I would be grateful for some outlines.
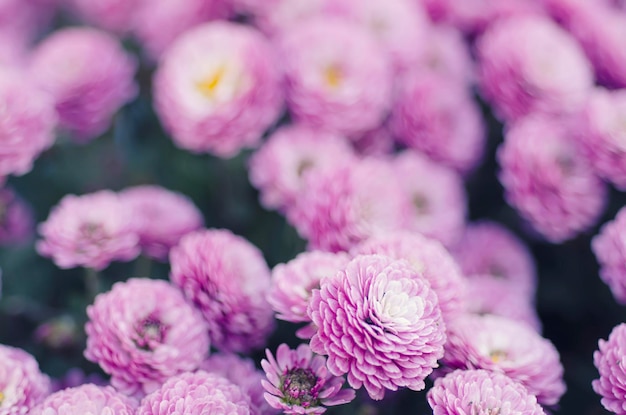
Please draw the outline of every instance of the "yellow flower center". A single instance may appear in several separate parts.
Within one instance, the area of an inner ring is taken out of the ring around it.
[[[0,393],[0,405],[1,405],[4,399],[4,395],[1,391]]]
[[[216,92],[216,90],[222,81],[224,77],[226,71],[224,67],[220,67],[220,68],[209,76],[202,80],[196,83],[196,87],[205,97],[209,98],[213,98]]]
[[[498,363],[507,358],[507,354],[505,351],[499,350],[493,350],[489,355],[493,363]]]
[[[333,88],[337,88],[341,83],[343,79],[343,74],[341,70],[338,66],[334,65],[329,65],[326,69],[324,74],[325,80],[329,86]]]

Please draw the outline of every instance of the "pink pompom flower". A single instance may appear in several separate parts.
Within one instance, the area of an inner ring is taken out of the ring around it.
[[[34,215],[31,207],[23,200],[10,188],[0,188],[0,245],[6,246],[16,244],[22,244],[29,240],[34,234]]]
[[[67,195],[52,209],[47,220],[39,225],[38,229],[42,239],[37,242],[37,250],[41,255],[52,258],[57,266],[65,269],[79,266],[101,270],[105,268],[114,260],[127,261],[134,259],[140,252],[139,239],[132,215],[118,196],[110,190],[104,190],[81,196]]]
[[[50,379],[40,371],[37,361],[29,354],[23,350],[0,344],[0,386],[0,413],[12,415],[24,415],[28,414],[31,408],[42,400],[49,394],[50,388]]]
[[[608,222],[601,228],[600,233],[593,238],[591,246],[593,251],[600,266],[599,274],[601,278],[609,287],[615,299],[621,304],[626,304],[626,242],[623,236],[626,229],[626,208],[622,208],[617,214],[614,220]]]
[[[484,98],[491,103],[497,116],[506,121],[512,121],[534,111],[554,113],[572,113],[580,109],[592,87],[594,79],[592,68],[583,51],[574,38],[546,17],[534,16],[506,19],[495,23],[478,39],[476,47],[479,64],[479,84]]]
[[[557,243],[567,240],[588,229],[596,223],[606,204],[607,189],[603,182],[597,178],[580,152],[572,130],[572,121],[543,115],[533,115],[517,121],[505,131],[505,142],[498,150],[497,157],[501,170],[498,177],[504,188],[506,200],[542,235],[550,242]]]
[[[133,99],[139,91],[133,77],[138,67],[136,60],[124,50],[117,39],[102,31],[86,27],[82,28],[67,28],[55,31],[41,42],[31,54],[29,69],[33,82],[53,96],[59,118],[60,127],[68,131],[73,139],[79,142],[86,142],[104,133],[109,127],[116,112],[125,104]]]
[[[129,32],[133,26],[133,21],[136,11],[143,0],[65,0],[68,9],[82,21],[106,30],[121,34],[125,34]]]
[[[143,399],[135,415],[193,415],[216,414],[241,415],[251,415],[249,399],[239,387],[220,375],[212,374],[202,371],[198,371],[194,373],[185,373],[171,377],[157,390]]]
[[[209,351],[210,344],[206,326],[199,311],[188,303],[180,291],[166,281],[146,279],[131,279],[125,282],[116,283],[110,291],[97,296],[93,305],[87,308],[88,321],[85,327],[87,338],[87,346],[84,354],[87,359],[100,365],[104,372],[111,375],[111,385],[126,395],[140,397],[155,390],[169,378],[183,372],[195,370],[205,358]]]
[[[182,236],[203,226],[204,220],[200,211],[189,198],[182,194],[168,190],[159,186],[149,185],[130,187],[120,193],[121,200],[130,209],[137,231],[141,248],[147,256],[163,261],[167,260],[170,249],[177,244]]]
[[[422,390],[425,386],[424,380],[437,365],[437,360],[443,356],[443,346],[446,340],[445,328],[438,303],[437,295],[408,262],[403,260],[397,261],[382,255],[361,255],[354,258],[345,269],[332,276],[322,279],[321,290],[314,290],[308,313],[317,329],[310,342],[311,348],[315,353],[328,355],[328,370],[336,376],[347,374],[348,385],[356,389],[364,387],[372,399],[379,400],[383,398],[386,390],[397,390],[400,386],[415,390]]]
[[[372,35],[356,24],[337,18],[319,18],[308,20],[289,31],[279,40],[279,49],[281,53],[281,64],[285,67],[287,101],[290,111],[296,120],[305,124],[350,136],[365,132],[381,124],[390,107],[392,87],[392,68],[390,59]]]
[[[598,343],[598,348],[593,355],[594,364],[598,370],[600,377],[592,381],[592,386],[595,392],[601,396],[601,403],[607,410],[618,415],[626,414],[626,372],[624,369],[626,358],[626,324],[622,323],[613,328],[607,340],[600,339]]]
[[[118,392],[110,386],[105,387],[92,384],[86,384],[80,386],[69,388],[56,392],[49,396],[42,402],[30,411],[28,415],[83,415],[87,414],[94,415],[134,415],[137,402]]]
[[[264,132],[280,115],[283,103],[281,80],[282,76],[271,44],[253,28],[233,23],[220,21],[202,24],[186,32],[178,38],[163,56],[154,77],[154,102],[155,108],[164,126],[171,134],[176,145],[195,153],[206,152],[222,157],[235,156],[241,149],[258,145]]]
[[[261,381],[262,385],[266,391],[265,398],[272,407],[279,409],[285,414],[321,414],[326,412],[326,407],[348,403],[355,398],[355,391],[351,389],[342,389],[345,379],[340,376],[335,376],[329,372],[326,363],[326,357],[314,355],[308,344],[301,344],[295,349],[291,349],[284,343],[277,348],[276,357],[266,348],[266,358],[260,362],[268,378]]]
[[[270,286],[270,271],[260,250],[245,239],[226,230],[211,229],[192,232],[184,236],[178,245],[170,251],[170,261],[171,267],[170,280],[182,290],[187,298],[199,308],[208,324],[208,329],[212,345],[222,351],[245,352],[264,346],[267,338],[274,328],[273,311],[265,298]]]
[[[451,368],[474,369],[483,369],[502,373],[523,384],[530,393],[536,396],[539,403],[549,406],[557,404],[567,388],[563,380],[563,369],[558,352],[552,343],[539,335],[536,331],[526,324],[517,322],[508,318],[494,315],[479,315],[469,314],[457,319],[448,325],[448,339],[443,363]]]
[[[441,378],[436,379],[433,388],[429,390],[427,396],[429,404],[433,410],[433,415],[506,414],[545,415],[543,408],[538,403],[536,397],[531,394],[520,384],[504,374],[481,370],[457,370]]]
[[[275,38],[294,29],[304,22],[311,19],[328,16],[330,12],[334,11],[339,3],[335,0],[233,0],[237,7],[253,17],[253,22],[261,30],[269,36]]]

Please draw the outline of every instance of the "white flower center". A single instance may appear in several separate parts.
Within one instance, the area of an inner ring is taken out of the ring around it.
[[[381,293],[379,289],[379,297],[375,307],[376,314],[385,327],[402,326],[407,326],[416,323],[422,316],[424,312],[424,302],[422,298],[412,295],[408,292],[400,281],[391,281],[386,284]]]

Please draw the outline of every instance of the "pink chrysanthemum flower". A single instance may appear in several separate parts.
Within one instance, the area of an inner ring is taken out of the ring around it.
[[[169,378],[160,388],[143,399],[135,415],[194,415],[217,414],[240,415],[251,415],[249,399],[239,387],[220,375],[207,373],[203,371],[198,371],[194,373],[186,373]]]
[[[496,414],[545,415],[543,408],[538,403],[536,397],[531,394],[520,384],[503,374],[482,370],[457,370],[441,378],[436,379],[434,386],[428,392],[427,396],[429,404],[433,410],[433,415],[459,415],[482,414],[487,415]]]
[[[33,52],[30,61],[30,72],[33,82],[53,96],[61,127],[67,130],[76,141],[83,142],[96,138],[108,129],[116,112],[125,104],[134,98],[137,93],[137,87],[134,81],[137,64],[134,58],[124,50],[117,39],[100,30],[85,28],[66,28],[54,32],[42,41]]]
[[[326,358],[313,354],[308,344],[301,344],[295,349],[291,349],[284,343],[278,347],[275,359],[270,351],[266,349],[267,360],[262,360],[261,364],[268,378],[261,381],[266,392],[264,396],[268,403],[273,407],[281,410],[285,414],[321,414],[326,411],[326,407],[348,403],[355,398],[355,391],[351,389],[342,389],[345,379],[340,376],[334,376],[330,373],[326,364]]]
[[[599,372],[600,378],[592,381],[592,386],[595,392],[602,397],[601,402],[605,409],[613,413],[620,415],[626,414],[626,371],[624,370],[626,357],[626,324],[622,323],[613,328],[607,340],[600,339],[598,343],[598,348],[593,355],[594,363]]]
[[[294,29],[304,22],[310,19],[327,16],[337,8],[338,2],[335,0],[233,0],[237,7],[245,13],[252,15],[254,24],[270,37],[277,37]]]
[[[57,7],[58,0],[3,0],[0,4],[0,33],[19,38],[24,45],[28,44],[32,41],[46,29],[53,17]]]
[[[292,29],[282,37],[279,46],[286,77],[286,91],[289,108],[295,119],[311,126],[338,132],[349,136],[359,134],[380,125],[387,113],[391,103],[392,81],[391,61],[382,48],[368,32],[354,23],[347,22],[337,18],[320,18],[309,20]]]
[[[336,253],[313,251],[301,253],[289,262],[276,265],[272,271],[272,285],[267,297],[279,319],[296,323],[301,322],[311,322],[307,313],[307,309],[313,289],[319,289],[321,280],[325,277],[333,275],[345,267],[351,258],[348,254],[340,252]]]
[[[411,266],[418,279],[425,279],[437,295],[442,317],[447,322],[458,316],[465,311],[467,295],[467,282],[464,278],[457,264],[448,252],[438,241],[427,238],[419,234],[404,231],[371,238],[352,249],[352,255],[365,254],[378,254],[387,256],[397,260],[406,260]]]
[[[505,190],[506,200],[540,233],[548,240],[555,244],[571,238],[594,225],[605,207],[606,199],[606,186],[595,175],[580,152],[571,129],[572,123],[567,120],[551,117],[533,115],[520,120],[514,124],[506,131],[504,144],[499,148],[497,155],[501,170],[498,176]]]
[[[409,76],[402,83],[391,115],[390,126],[397,140],[411,148],[421,151],[433,159],[462,173],[469,172],[478,164],[483,154],[486,136],[482,118],[478,107],[465,88],[443,76],[432,72],[419,72],[414,76]]]
[[[317,168],[324,168],[342,164],[347,160],[354,158],[354,153],[347,141],[344,137],[331,133],[320,131],[301,125],[292,125],[282,127],[272,134],[263,146],[252,155],[249,162],[249,174],[251,183],[259,189],[261,202],[267,209],[277,209],[284,211],[294,204],[296,197],[303,187],[304,176],[310,171]]]
[[[0,191],[0,245],[4,245],[23,244],[33,236],[34,232],[34,219],[31,207],[23,200],[16,195],[12,189],[3,187]]]
[[[39,225],[39,232],[43,239],[37,242],[37,250],[41,255],[52,258],[56,265],[61,268],[71,268],[79,266],[101,270],[107,267],[113,260],[128,261],[133,259],[139,254],[140,248],[138,244],[139,240],[134,223],[133,217],[118,195],[108,190],[104,190],[81,196],[67,195],[52,209],[47,220]]]
[[[398,182],[389,160],[362,159],[325,169],[313,171],[305,177],[303,189],[292,209],[288,210],[288,220],[309,243],[309,248],[335,252],[348,249],[373,235],[401,229],[407,226],[411,207],[409,199]]]
[[[262,134],[279,116],[283,105],[281,74],[271,45],[261,34],[250,27],[228,22],[212,22],[195,27],[179,37],[163,56],[154,77],[154,105],[162,122],[176,144],[182,148],[195,152],[209,152],[224,158],[234,156],[243,148],[256,146],[260,142]]]
[[[133,26],[133,19],[139,6],[143,0],[64,0],[70,11],[74,14],[81,20],[87,23],[116,33],[125,34],[129,32]]]
[[[333,374],[339,376],[347,373],[347,380],[351,387],[358,389],[364,386],[371,398],[378,400],[383,398],[386,390],[397,390],[400,386],[415,390],[422,390],[425,386],[424,380],[437,365],[437,360],[443,356],[443,346],[446,340],[445,328],[438,303],[437,295],[408,262],[403,260],[397,261],[382,255],[362,255],[354,258],[345,269],[332,276],[322,279],[321,290],[314,290],[308,313],[318,330],[311,339],[311,348],[315,353],[328,355],[328,369]]]
[[[155,390],[169,378],[183,372],[195,370],[205,358],[209,351],[209,340],[206,326],[199,311],[192,307],[185,299],[181,292],[166,281],[145,279],[131,279],[125,282],[116,283],[111,291],[97,296],[93,305],[87,308],[88,321],[85,327],[88,343],[84,354],[87,359],[100,365],[103,371],[111,375],[111,385],[125,394],[140,397]]]
[[[0,68],[0,106],[2,110],[2,116],[0,120],[0,181],[4,181],[2,177],[12,174],[17,175],[23,175],[32,169],[34,160],[45,150],[51,146],[55,139],[54,131],[57,119],[54,109],[54,104],[49,96],[33,86],[29,80],[6,68]]]
[[[153,258],[163,261],[167,260],[170,249],[177,244],[182,236],[203,226],[204,220],[200,211],[188,197],[179,193],[168,190],[158,186],[144,185],[126,189],[120,193],[121,200],[130,209],[139,237],[139,243],[145,254]]]
[[[512,121],[534,111],[557,113],[571,113],[580,109],[594,82],[592,68],[582,49],[572,37],[553,22],[543,16],[504,19],[490,27],[477,42],[476,46],[479,63],[479,81],[483,96],[493,105],[496,115],[502,119]]]
[[[464,229],[467,210],[467,198],[462,178],[454,171],[432,161],[423,155],[410,150],[402,153],[396,157],[393,164],[399,181],[412,201],[412,211],[410,229],[431,238],[438,240],[447,247],[451,246],[459,240]]]
[[[362,157],[385,157],[391,155],[395,150],[395,142],[387,125],[383,124],[362,134],[354,135],[350,137],[351,144],[358,155]]]
[[[489,221],[481,221],[468,224],[461,239],[451,251],[454,257],[461,268],[465,276],[471,278],[475,276],[483,277],[490,276],[494,279],[505,281],[512,286],[513,290],[521,292],[527,300],[533,298],[537,283],[536,267],[532,255],[529,250],[519,238],[501,224]]]
[[[264,397],[265,390],[260,382],[265,378],[264,372],[256,369],[253,359],[243,358],[236,354],[232,353],[214,353],[200,365],[199,369],[204,371],[222,376],[241,388],[242,392],[250,398],[250,415],[275,415],[278,411],[267,403]]]
[[[622,208],[617,214],[614,220],[610,221],[603,225],[599,234],[593,238],[591,246],[593,251],[600,266],[599,274],[601,278],[609,287],[615,299],[621,304],[626,304],[626,240],[624,240],[624,233],[626,230],[626,208]]]
[[[524,385],[529,392],[537,397],[538,402],[548,406],[557,404],[566,389],[563,379],[563,367],[559,359],[559,353],[550,341],[542,337],[528,325],[501,316],[468,314],[457,319],[448,325],[448,338],[445,355],[442,362],[450,368],[477,369],[484,369],[496,372],[501,372]]]
[[[270,286],[270,271],[260,250],[245,239],[226,230],[211,229],[192,232],[183,237],[178,245],[170,251],[171,274],[170,278],[201,311],[207,323],[212,345],[223,351],[244,352],[264,346],[266,339],[274,328],[273,311],[265,298]]]
[[[23,350],[0,344],[0,414],[7,415],[24,415],[28,414],[31,408],[42,400],[48,395],[50,388],[50,380],[47,376],[40,372],[38,364],[32,356]]]
[[[56,392],[49,396],[42,402],[32,409],[28,415],[135,415],[136,402],[115,390],[111,387],[104,387],[91,384],[86,384],[81,386],[66,389]]]

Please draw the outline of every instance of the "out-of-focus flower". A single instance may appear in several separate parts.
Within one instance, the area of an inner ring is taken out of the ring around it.
[[[622,304],[626,304],[626,240],[624,240],[624,232],[626,232],[626,208],[622,208],[617,214],[614,220],[610,221],[603,225],[599,234],[593,238],[591,246],[593,251],[600,266],[599,274],[601,278],[609,287],[615,299]]]
[[[254,24],[270,37],[277,37],[294,29],[309,19],[328,16],[331,11],[334,11],[338,4],[337,0],[233,0],[237,7],[241,9],[245,9],[244,13],[252,15]]]
[[[228,22],[212,22],[195,27],[179,37],[163,56],[154,77],[154,105],[163,124],[179,147],[195,152],[209,152],[224,158],[234,156],[243,148],[256,146],[260,142],[263,132],[279,117],[283,103],[281,73],[271,45],[261,34],[250,27]]]
[[[607,340],[600,339],[598,343],[598,348],[593,355],[594,363],[600,374],[599,379],[592,380],[592,386],[595,392],[602,397],[601,403],[607,410],[616,414],[622,414],[626,413],[626,374],[624,367],[626,356],[626,324],[622,323],[613,328]]]
[[[522,294],[525,298],[530,299],[534,297],[537,283],[536,267],[531,253],[521,240],[501,224],[489,221],[480,221],[468,224],[461,239],[451,251],[466,277],[471,278],[475,276],[482,278],[489,276],[497,280],[502,280],[511,285],[511,289]]]
[[[369,239],[352,249],[352,255],[365,254],[378,254],[387,256],[397,260],[406,260],[412,267],[416,278],[427,280],[432,289],[437,295],[438,303],[443,319],[447,322],[457,317],[465,311],[467,296],[467,283],[455,261],[443,246],[437,241],[425,237],[417,233],[403,232],[398,232],[380,236],[376,236]]]
[[[69,315],[64,315],[59,317],[51,319],[38,326],[34,333],[34,337],[38,342],[42,343],[48,347],[55,349],[69,348],[78,344],[79,340],[79,328],[74,318]]]
[[[314,355],[308,344],[301,344],[295,349],[291,349],[284,343],[278,347],[275,359],[270,351],[266,349],[267,360],[262,360],[261,364],[268,378],[261,381],[266,392],[264,396],[268,403],[273,407],[281,410],[285,414],[320,414],[326,412],[326,407],[348,403],[355,398],[355,391],[351,389],[342,389],[345,379],[340,376],[334,376],[328,370],[325,357]]]
[[[531,112],[571,113],[580,109],[592,87],[594,79],[592,68],[582,49],[572,37],[555,23],[544,17],[535,16],[506,19],[496,23],[491,27],[478,39],[476,47],[479,64],[479,78],[480,88],[484,98],[492,104],[496,115],[503,120],[512,121]]]
[[[273,311],[265,298],[270,286],[270,271],[260,250],[245,239],[226,230],[212,229],[195,231],[184,236],[178,245],[170,251],[171,274],[170,278],[201,311],[208,324],[208,330],[212,345],[222,351],[244,352],[264,346],[266,339],[274,328]]]
[[[167,260],[170,249],[177,244],[182,236],[203,226],[204,220],[200,211],[189,198],[182,194],[168,190],[159,186],[145,185],[125,189],[120,194],[121,199],[131,211],[133,221],[138,232],[141,249],[150,257],[163,261]]]
[[[364,386],[371,398],[378,400],[383,398],[386,390],[397,390],[400,386],[415,390],[422,390],[425,386],[424,380],[437,365],[437,360],[443,356],[443,346],[446,340],[445,328],[438,303],[437,295],[408,262],[403,260],[397,261],[382,255],[362,255],[354,258],[345,269],[332,276],[322,279],[321,290],[314,290],[308,312],[317,329],[309,344],[315,353],[328,355],[328,369],[333,374],[339,376],[347,373],[347,380],[351,387],[358,389]]]
[[[51,392],[57,392],[68,388],[72,388],[86,384],[92,384],[100,386],[107,386],[108,383],[100,374],[96,373],[87,374],[80,368],[75,367],[68,370],[63,377],[52,380]]]
[[[53,96],[61,127],[68,131],[73,139],[79,142],[85,142],[95,138],[105,132],[109,127],[116,112],[126,103],[133,99],[137,93],[137,87],[134,81],[137,64],[134,58],[124,50],[118,40],[105,32],[90,28],[66,28],[55,31],[41,42],[31,54],[29,69],[33,82]]]
[[[47,376],[40,372],[39,367],[35,359],[29,354],[23,350],[4,345],[0,345],[0,413],[10,415],[23,415],[28,414],[30,409],[42,400],[48,395],[50,388],[50,380]]]
[[[387,125],[383,124],[373,129],[360,134],[354,135],[350,137],[352,145],[357,154],[363,157],[385,157],[394,153],[395,142]]]
[[[275,415],[278,411],[269,405],[264,397],[264,389],[261,382],[265,377],[264,373],[256,368],[253,360],[247,358],[243,358],[233,353],[214,353],[200,365],[199,369],[204,371],[222,376],[241,388],[242,392],[250,398],[250,415]]]
[[[504,414],[545,415],[544,409],[538,404],[536,397],[531,394],[520,384],[504,374],[491,372],[486,370],[457,370],[441,378],[436,379],[433,388],[429,390],[427,396],[429,404],[433,410],[433,415],[492,414]]]
[[[550,341],[540,336],[536,331],[526,324],[517,322],[508,318],[494,315],[479,315],[469,314],[457,319],[448,325],[448,340],[445,346],[445,355],[442,361],[447,367],[466,369],[484,369],[502,373],[523,384],[530,393],[536,396],[539,403],[550,406],[556,404],[567,388],[563,380],[563,367],[559,359],[559,353]]]
[[[309,20],[291,30],[280,39],[281,62],[285,69],[287,99],[290,111],[296,120],[308,125],[341,133],[347,136],[361,134],[381,124],[390,107],[392,87],[392,68],[390,59],[372,35],[355,23],[346,22],[338,18],[320,18]]]
[[[143,0],[64,0],[69,10],[81,20],[91,25],[120,34],[126,34],[132,29],[136,12],[139,6]],[[152,1],[153,4],[158,2]],[[182,0],[181,3],[186,3]]]
[[[412,230],[439,241],[448,247],[456,243],[461,236],[464,228],[467,210],[467,198],[462,178],[454,171],[432,161],[423,155],[409,150],[402,153],[396,157],[393,164],[398,178],[412,202],[413,208],[410,227]]]
[[[135,415],[193,415],[214,414],[247,415],[251,414],[250,409],[249,399],[239,387],[220,375],[208,373],[203,371],[198,371],[194,373],[186,373],[172,377],[165,382],[162,387],[143,399]]]
[[[605,207],[606,199],[606,186],[595,175],[580,152],[571,128],[572,122],[564,119],[542,115],[531,115],[515,123],[506,131],[504,144],[498,149],[497,158],[501,168],[499,178],[505,190],[506,200],[540,233],[548,240],[555,244],[571,238],[594,225]]]
[[[118,392],[110,386],[99,386],[91,384],[86,384],[80,386],[69,388],[56,392],[49,396],[42,402],[32,409],[28,415],[134,415],[137,403],[133,400]]]
[[[27,203],[16,195],[12,189],[3,187],[0,191],[0,244],[5,246],[24,243],[32,237],[34,233],[34,219],[32,209]]]
[[[468,172],[478,165],[484,151],[486,135],[480,111],[466,89],[442,75],[430,71],[428,72],[419,72],[413,76],[409,76],[401,83],[391,116],[390,127],[396,139],[409,147],[425,153],[431,158],[462,173]]]
[[[398,182],[389,161],[368,158],[314,171],[305,177],[303,191],[297,198],[293,208],[288,211],[288,220],[297,230],[301,236],[308,240],[309,248],[335,252],[349,249],[369,237],[377,234],[401,229],[408,225],[411,206],[409,199]]]
[[[128,261],[134,258],[139,254],[140,248],[138,244],[139,240],[133,221],[133,217],[118,195],[108,190],[104,190],[81,196],[67,195],[52,209],[47,220],[39,225],[39,232],[43,239],[37,242],[37,251],[42,255],[51,258],[59,268],[71,268],[79,266],[101,270],[106,268],[113,260]]]
[[[84,354],[87,359],[100,365],[103,371],[111,375],[111,385],[127,395],[141,397],[155,390],[169,378],[183,372],[195,370],[205,358],[209,351],[209,340],[206,326],[199,311],[192,307],[185,299],[181,292],[164,280],[131,279],[125,282],[116,283],[110,291],[97,296],[93,305],[87,308],[88,321],[85,327],[88,343]]]
[[[281,128],[271,135],[265,144],[250,158],[249,167],[250,182],[259,189],[261,202],[267,209],[278,209],[285,212],[294,203],[300,191],[307,191],[303,188],[304,176],[314,169],[340,165],[354,157],[353,151],[345,138],[335,134],[317,130],[301,125],[289,125]]]
[[[276,265],[272,271],[272,284],[267,297],[279,319],[296,323],[301,322],[311,322],[307,313],[307,309],[313,289],[320,289],[320,281],[325,277],[333,275],[346,266],[350,259],[349,255],[341,252],[337,253],[310,251],[301,253],[289,262]]]
[[[55,13],[58,1],[56,0],[3,0],[0,4],[0,33],[8,35],[17,40],[25,46],[29,44],[46,28],[47,28]]]
[[[54,104],[50,97],[32,85],[30,81],[12,70],[7,68],[0,68],[0,178],[11,174],[22,175],[32,170],[34,160],[45,150],[51,146],[55,139],[54,129],[56,125],[57,119],[54,109]]]

